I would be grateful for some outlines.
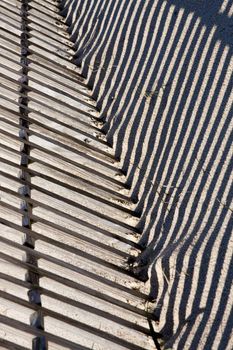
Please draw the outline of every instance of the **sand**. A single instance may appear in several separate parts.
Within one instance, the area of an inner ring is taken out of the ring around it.
[[[232,331],[233,320],[232,309],[233,292],[232,287],[232,226],[233,203],[232,198],[232,130],[232,71],[233,67],[232,48],[232,26],[233,4],[231,0],[216,0],[211,2],[194,0],[146,0],[68,0],[61,3],[76,51],[74,59],[86,78],[100,111],[100,119],[105,121],[104,129],[127,176],[127,182],[131,189],[131,198],[136,201],[135,210],[142,216],[138,225],[141,233],[140,243],[146,247],[135,265],[135,271],[146,280],[147,290],[154,302],[154,312],[159,318],[158,330],[164,335],[166,349],[229,349],[233,348]]]

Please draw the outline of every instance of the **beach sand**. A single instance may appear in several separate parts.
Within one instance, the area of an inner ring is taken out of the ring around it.
[[[141,233],[140,244],[146,248],[135,263],[135,273],[145,280],[145,288],[154,301],[154,311],[159,320],[157,330],[163,334],[166,349],[220,349],[233,349],[232,333],[233,319],[232,311],[233,289],[232,250],[233,246],[232,225],[233,202],[232,197],[233,164],[232,159],[233,124],[232,117],[232,80],[233,2],[229,0],[201,1],[195,0],[67,0],[61,2],[63,10],[76,51],[74,62],[79,66],[91,89],[99,110],[99,119],[104,122],[104,130],[127,177],[127,183],[131,189],[131,196],[135,203],[134,209],[141,217],[138,227]]]

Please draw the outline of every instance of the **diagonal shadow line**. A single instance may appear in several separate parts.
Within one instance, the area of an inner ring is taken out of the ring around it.
[[[129,56],[130,56],[134,37],[134,33],[137,27],[138,20],[140,19],[142,10],[145,8],[145,13],[143,19],[146,22],[150,13],[150,6],[144,6],[143,8],[139,7],[134,20],[131,27],[130,35],[128,39],[129,43],[127,46],[126,51],[121,64],[122,68],[120,68],[118,74],[114,79],[116,84],[112,86],[112,91],[108,96],[114,96],[114,92],[119,85],[121,81],[119,93],[116,97],[115,102],[110,101],[105,107],[102,113],[104,115],[108,115],[107,121],[107,125],[105,127],[106,131],[109,131],[108,135],[108,139],[111,140],[113,135],[118,127],[118,122],[120,122],[121,114],[126,108],[131,98],[132,92],[130,88],[126,96],[126,101],[122,104],[121,97],[124,92],[126,88],[127,83],[130,77],[133,73],[133,69],[135,69],[134,77],[131,85],[134,87],[138,85],[138,78],[140,71],[140,67],[142,67],[143,63],[146,58],[146,54],[149,46],[146,42],[145,49],[139,62],[138,61],[139,50],[145,35],[145,28],[141,27],[139,31],[138,44],[134,49],[130,64],[127,64]],[[125,26],[122,30],[121,38],[120,38],[119,42],[123,44],[123,40],[125,40],[125,34],[127,30],[127,20]],[[118,66],[118,63],[121,57],[120,58],[120,54],[118,58],[117,55],[113,66]],[[109,88],[114,74],[110,74],[108,79],[109,83]],[[123,140],[124,133],[124,129],[122,126],[120,134]],[[116,148],[116,155],[121,154],[121,148]],[[138,97],[136,92],[136,97],[133,98],[136,100],[130,103],[134,105]],[[149,33],[147,38],[147,42],[151,39],[151,34]],[[122,81],[122,76],[126,69],[125,77]],[[118,51],[121,52],[122,50],[121,46],[118,46]],[[151,25],[151,33],[153,30],[153,23]],[[129,108],[129,115],[133,112]],[[131,13],[129,13],[128,22],[130,19]],[[155,20],[154,16],[151,23]],[[139,108],[138,114],[140,114],[140,110]],[[148,64],[146,68],[147,70]],[[120,108],[118,107],[123,106]]]
[[[187,251],[191,245],[193,248],[191,253],[188,254],[190,258],[189,263],[188,272],[192,270],[195,264],[196,258],[193,256],[198,253],[203,242],[203,233],[199,238],[197,242],[194,247],[192,241],[199,229],[202,223],[202,219],[207,209],[202,210],[200,214],[194,229],[189,238],[185,242],[184,246],[180,249],[177,263],[176,266],[183,266],[183,260],[186,255],[187,257]],[[212,246],[216,240],[216,235],[207,243],[206,254],[202,253],[202,258],[205,259],[205,264],[200,264],[204,268],[209,266],[208,262],[206,260],[210,258],[210,252]],[[180,296],[183,305],[187,305],[188,300],[189,296],[190,278],[185,280],[185,284],[183,290],[183,295]],[[178,297],[176,293],[173,293],[170,297],[168,309],[170,313],[168,313],[166,318],[168,323],[171,324],[173,323],[173,317],[171,316],[171,310],[173,307],[175,301]],[[210,230],[212,224],[219,206],[219,202],[218,205],[213,208],[209,216],[209,219],[203,231],[204,234]],[[200,281],[198,285],[199,291],[196,295],[193,309],[195,309],[199,306],[201,295],[201,288],[203,288],[203,281]],[[216,230],[215,231],[217,235],[220,231],[221,232],[220,228],[223,221],[227,213],[227,210],[223,208],[222,213],[218,222]],[[179,278],[175,279],[172,288],[172,290],[178,291],[178,286]],[[185,308],[180,309],[180,319],[185,319]],[[185,234],[191,225],[189,221],[183,231]],[[226,185],[224,182],[218,192],[223,192]],[[215,182],[218,180],[214,177],[212,181],[212,187],[215,188]],[[231,164],[227,172],[229,178],[232,168]],[[208,203],[203,202],[203,209],[208,207]],[[168,260],[164,262],[167,266],[168,271],[169,269],[169,264]],[[176,249],[173,247],[169,247],[170,252]],[[230,235],[225,235],[227,240],[230,240]],[[229,146],[229,144],[225,151],[227,153]],[[194,207],[191,212],[195,211]],[[222,255],[218,258],[222,259]],[[201,275],[206,277],[206,274]],[[221,161],[219,166],[221,168]],[[221,270],[219,267],[219,273]],[[212,193],[210,188],[210,193]],[[228,225],[230,226],[232,223]],[[190,276],[191,272],[189,272]],[[226,180],[227,182],[227,175]]]
[[[105,63],[106,62],[102,63],[102,58],[104,50],[106,46],[105,41],[102,40],[103,36],[109,37],[112,33],[113,27],[112,23],[108,24],[108,14],[104,17],[105,12],[104,8],[99,16],[98,22],[104,21],[103,23],[102,30],[98,33],[98,27],[95,28],[95,30],[98,34],[96,44],[92,45],[92,41],[85,47],[85,51],[84,56],[80,56],[82,60],[85,60],[84,72],[84,76],[87,76],[88,76],[88,80],[88,84],[92,86],[95,85],[93,92],[93,96],[96,100],[98,94],[96,93],[99,79],[96,82],[97,72],[96,68],[100,66],[106,67]],[[124,17],[124,13],[126,13],[128,5],[129,6],[131,5],[128,2],[123,4],[123,7],[120,13],[120,17],[115,30],[113,34],[116,36],[117,32],[119,29]],[[121,4],[111,1],[109,4],[109,16],[113,10],[116,12],[117,13],[120,9]],[[89,67],[88,66],[92,61],[93,53],[96,52],[96,54],[93,63],[93,69],[91,73],[90,71],[89,77],[86,70],[85,73],[85,66]],[[105,74],[105,70],[101,68],[101,73],[100,71],[101,78]],[[109,25],[108,30],[105,34],[105,25]],[[100,106],[97,102],[97,107],[100,108]],[[131,4],[132,7],[136,5]],[[115,10],[113,8],[116,6]]]
[[[224,259],[226,252],[228,246],[230,242],[230,235],[224,235],[220,246],[221,254],[219,254],[215,263],[214,279],[212,280],[211,287],[208,291],[208,302],[206,305],[205,311],[193,338],[189,349],[196,349],[195,344],[198,344],[204,332],[206,325],[209,321],[210,316],[213,312],[212,309],[215,298],[217,288],[219,279],[223,268]],[[221,298],[219,302],[218,309],[216,314],[214,323],[212,324],[210,329],[209,334],[204,345],[206,349],[212,349],[212,344],[214,340],[213,334],[215,334],[223,317],[227,302],[227,298],[230,294],[231,284],[232,286],[233,276],[230,267],[228,270],[228,274],[225,279],[224,284],[224,289],[221,294]],[[188,327],[179,343],[180,348],[184,345],[189,336],[190,329]],[[209,249],[215,241],[215,236],[207,245],[202,257],[203,261],[207,252],[209,255]],[[200,297],[204,291],[202,288],[202,292],[198,292],[195,299],[193,308],[195,309],[200,303]],[[230,220],[226,229],[226,232],[231,232],[232,222]],[[224,216],[224,209],[219,219],[219,226],[223,222]],[[204,267],[207,270],[209,266],[208,262],[205,261]],[[204,280],[200,277],[198,285],[203,284]],[[231,327],[226,330],[231,332]],[[221,227],[217,227],[218,232]],[[204,271],[202,273],[205,277]]]
[[[128,182],[132,184],[133,177],[133,173],[134,175],[137,165],[137,159],[139,160],[142,155],[142,148],[143,142],[147,136],[150,131],[150,138],[149,143],[153,144],[157,135],[157,129],[158,131],[160,120],[156,120],[152,130],[148,130],[148,128],[157,98],[153,98],[155,100],[150,102],[150,106],[147,113],[143,127],[140,134],[140,141],[137,146],[135,144],[137,158],[134,161],[132,167],[128,176]],[[167,65],[168,65],[174,53],[176,45],[176,40],[178,41],[180,35],[179,30],[171,50],[167,59]],[[152,77],[148,85],[148,91],[149,86],[153,84],[153,80],[157,70],[161,64],[161,61],[158,61],[152,74]],[[177,59],[177,63],[171,73],[170,78],[171,82],[174,79],[174,75],[177,69],[177,66],[180,61],[181,57],[181,52]],[[128,168],[130,160],[130,150],[128,150],[124,162],[123,169]],[[134,188],[133,196],[137,197],[140,185],[140,179]],[[163,75],[166,71],[167,67],[165,66],[157,85],[162,87],[163,81]],[[137,128],[138,118],[134,122],[131,133],[135,132],[136,126]],[[161,114],[164,108],[164,104],[165,103],[161,102],[160,110],[158,111],[158,115]],[[163,48],[164,52],[169,40],[170,35],[167,35],[167,39],[164,44]],[[145,162],[146,163],[149,158],[150,154],[152,155],[152,150],[148,150]],[[143,110],[145,106],[145,100],[143,100],[140,109]],[[187,39],[181,44],[185,47]],[[189,31],[188,29],[186,37],[188,38]],[[146,170],[146,166],[142,166],[142,172],[145,167]],[[181,22],[180,25],[182,27],[184,23]],[[192,21],[189,29],[191,30]],[[146,78],[146,74],[142,80]],[[166,125],[169,125],[167,120]],[[135,101],[131,104],[134,105]],[[138,205],[140,206],[140,202]],[[153,58],[153,52],[152,55]]]
[[[120,53],[122,52],[126,39],[126,33],[127,27],[131,19],[133,13],[136,12],[135,16],[138,20],[134,20],[132,24],[131,31],[127,44],[126,52],[125,52],[123,61],[121,63],[121,67],[125,67],[129,57],[130,53],[133,48],[133,34],[137,28],[137,24],[145,8],[146,12],[144,18],[146,22],[150,12],[150,6],[149,6],[142,2],[138,7],[136,11],[136,3],[132,2],[131,4],[125,3],[131,6],[127,9],[127,7],[122,9],[121,15],[119,19],[119,23],[112,34],[112,42],[115,42],[119,33],[120,33],[120,37],[118,39],[118,44],[114,51],[115,53],[115,57],[111,67],[119,67],[121,57]],[[100,89],[100,87],[106,76],[106,79],[103,91],[99,97],[98,95],[98,107],[101,108],[104,99],[108,93],[111,100],[111,93],[109,94],[109,88],[114,92],[117,88],[122,78],[123,73],[123,69],[120,69],[118,74],[113,78],[113,73],[107,76],[107,70],[102,69],[100,74],[98,76],[98,80],[95,84],[94,91],[94,96],[97,96],[97,93]],[[115,111],[119,109],[119,99],[117,98],[113,105],[114,106],[105,107],[101,112],[102,118],[108,115],[108,108],[111,107],[111,116],[108,116],[107,122],[110,123]],[[112,45],[113,44],[109,43],[106,53],[105,61],[102,63],[103,67],[109,67],[109,57],[113,56],[113,50]],[[132,64],[127,68],[126,76],[129,78],[130,74],[127,72],[130,70],[132,71],[135,64],[133,59],[137,57],[138,52],[140,48],[140,45],[137,45],[133,51],[133,57],[131,61]],[[125,78],[121,85],[121,89],[119,92],[119,97],[123,94],[120,92],[124,91],[127,81]],[[138,39],[140,44],[143,37],[144,31],[142,26],[140,31]],[[121,30],[121,23],[125,20],[124,26]],[[124,19],[126,10],[127,12],[127,17]],[[103,44],[102,51],[104,48]]]
[[[180,133],[179,141],[173,154],[177,154],[181,146],[183,138],[185,134],[185,130],[187,130],[187,124],[188,123],[184,124],[183,128]],[[177,172],[177,176],[174,180],[174,184],[176,184],[178,179],[177,178],[180,173],[180,169],[181,169],[186,157],[186,155],[189,149],[188,150],[188,146],[185,151],[184,149],[183,157]],[[173,157],[171,160],[169,165],[171,170],[172,169],[174,166],[174,164],[176,160],[176,157]],[[222,77],[219,81],[218,85],[215,92],[216,96],[219,88],[220,89],[223,79]],[[165,182],[165,183],[169,181],[170,172],[172,171],[170,170],[167,171],[167,176]],[[194,102],[198,93],[198,85],[196,85],[196,94],[194,94],[193,98]],[[164,164],[162,168],[161,169],[165,166],[168,155],[167,155],[165,156],[164,157]],[[154,168],[152,168],[150,177],[148,178],[152,178],[154,173]],[[190,143],[193,136],[192,132],[189,137],[189,143]],[[223,73],[227,68],[227,64],[228,60],[226,60],[226,64]],[[207,123],[211,116],[210,112],[207,119]],[[168,144],[167,148],[169,152],[171,145]],[[182,110],[179,110],[179,115],[182,115]],[[146,217],[148,211],[145,211],[144,217]],[[201,143],[197,143],[197,146],[194,151],[195,151],[198,146]],[[193,129],[195,130],[197,126],[197,124],[196,124]],[[212,102],[212,109],[214,106],[214,102]],[[206,102],[203,98],[202,103]],[[181,102],[180,104],[181,108],[183,105]],[[228,56],[229,60],[230,58],[230,53]],[[203,71],[205,71],[205,67],[203,67]],[[157,179],[158,184],[159,183],[159,179]],[[186,97],[187,96],[184,96],[184,101]],[[153,199],[150,199],[151,203]],[[216,61],[216,66],[217,64],[217,59]],[[171,139],[171,143],[172,141],[174,139]],[[154,159],[156,159],[156,154]],[[191,107],[190,108],[190,113],[191,111]],[[211,82],[208,83],[211,84]],[[208,88],[207,91],[208,93]],[[191,106],[191,102],[190,105]]]

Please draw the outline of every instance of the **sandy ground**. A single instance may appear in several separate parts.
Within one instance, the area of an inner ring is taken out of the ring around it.
[[[232,130],[232,78],[233,0],[215,0],[211,2],[204,0],[146,0],[68,0],[62,2],[72,40],[76,43],[75,63],[81,67],[100,109],[100,116],[105,122],[104,128],[127,175],[127,182],[131,189],[132,199],[136,202],[135,209],[141,216],[139,227],[142,232],[140,242],[146,247],[134,269],[145,278],[148,290],[155,303],[155,312],[160,318],[158,329],[165,336],[165,349],[233,349],[232,332],[233,321],[232,308],[233,293],[232,286],[232,213],[233,209],[232,192]]]

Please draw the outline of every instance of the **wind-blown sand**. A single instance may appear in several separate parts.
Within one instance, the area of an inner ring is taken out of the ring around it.
[[[166,349],[233,349],[232,330],[233,326],[232,303],[233,298],[232,241],[232,213],[233,209],[232,190],[232,139],[233,124],[232,119],[232,78],[233,0],[215,0],[211,2],[203,0],[68,0],[61,3],[76,51],[75,62],[79,65],[91,88],[100,110],[100,116],[105,122],[104,128],[127,176],[127,181],[131,189],[132,198],[136,201],[135,210],[141,214],[139,227],[142,233],[140,242],[146,248],[135,266],[135,271],[145,278],[148,291],[154,300],[155,313],[159,318],[158,330],[164,335]]]

